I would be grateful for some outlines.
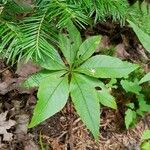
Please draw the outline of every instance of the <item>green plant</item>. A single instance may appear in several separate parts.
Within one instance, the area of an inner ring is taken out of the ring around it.
[[[142,142],[141,146],[141,150],[149,150],[150,148],[150,142],[146,141],[149,140],[150,140],[150,130],[144,130],[144,131],[141,138],[143,142]]]
[[[142,83],[150,81],[150,72],[146,74],[139,82],[139,84],[143,84]]]
[[[130,62],[124,62],[117,58],[109,56],[104,55],[100,55],[92,56],[94,53],[100,41],[101,37],[99,36],[94,36],[87,39],[82,43],[80,33],[76,28],[70,20],[66,26],[68,33],[61,33],[59,36],[59,48],[62,54],[62,58],[54,48],[51,48],[51,58],[46,58],[38,63],[45,69],[40,72],[32,75],[28,80],[24,82],[24,86],[29,87],[35,86],[39,87],[37,95],[38,99],[31,122],[29,125],[30,128],[40,123],[46,119],[52,116],[63,108],[67,102],[68,97],[70,96],[77,112],[87,127],[92,133],[97,140],[99,134],[100,112],[100,104],[116,109],[117,105],[113,96],[109,92],[108,87],[112,86],[116,81],[113,79],[127,77],[131,72],[138,68],[138,65],[129,63]],[[99,78],[109,78],[113,80],[110,83],[106,85]],[[101,90],[95,90],[98,86]]]
[[[131,127],[135,125],[137,121],[137,117],[140,115],[141,116],[145,116],[143,115],[147,112],[150,112],[150,104],[148,104],[146,98],[145,100],[145,96],[142,92],[142,86],[140,84],[149,80],[149,73],[146,75],[139,81],[137,79],[133,82],[128,80],[121,80],[121,84],[123,88],[126,92],[127,93],[134,94],[137,100],[133,102],[129,102],[126,106],[127,106],[127,109],[125,113],[125,123],[127,130],[130,126]],[[135,103],[138,103],[138,107],[135,107]]]

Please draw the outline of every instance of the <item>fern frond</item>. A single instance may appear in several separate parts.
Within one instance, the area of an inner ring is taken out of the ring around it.
[[[83,27],[88,24],[89,19],[87,15],[85,15],[80,6],[80,5],[77,4],[79,3],[74,4],[70,1],[62,0],[50,0],[50,2],[48,4],[49,9],[48,10],[48,15],[47,15],[50,21],[55,20],[57,21],[57,27],[59,28],[64,26],[68,21],[68,20],[72,19],[74,22]]]
[[[25,53],[24,54],[28,61],[31,57],[33,60],[33,58],[37,60],[42,58],[42,55],[45,54],[49,55],[49,48],[51,48],[51,46],[49,43],[55,42],[55,40],[57,36],[54,30],[54,26],[53,28],[51,23],[50,25],[49,22],[45,20],[46,15],[45,11],[44,13],[34,16],[28,17],[25,19],[24,20],[21,28],[24,35],[24,39],[22,45],[23,45],[22,49]]]
[[[95,2],[91,9],[91,14],[92,16],[95,11],[95,22],[97,21],[101,21],[106,19],[108,18],[112,18],[113,21],[118,21],[122,24],[124,24],[126,16],[127,11],[129,6],[126,0],[98,0],[100,1],[95,1]]]
[[[1,20],[0,25],[0,38],[1,42],[0,49],[0,54],[6,58],[7,58],[7,62],[9,62],[11,60],[13,64],[16,60],[16,56],[21,57],[22,53],[20,52],[21,48],[22,38],[23,37],[19,27],[17,24],[8,22],[2,22]]]

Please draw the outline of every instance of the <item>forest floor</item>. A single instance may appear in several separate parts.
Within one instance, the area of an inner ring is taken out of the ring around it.
[[[146,114],[143,118],[140,118],[136,126],[128,130],[125,129],[124,120],[124,107],[122,107],[121,103],[124,97],[120,94],[117,98],[118,110],[114,110],[104,107],[101,108],[100,136],[99,141],[95,141],[91,134],[86,128],[81,121],[73,108],[72,104],[69,101],[63,110],[41,124],[34,128],[30,129],[27,128],[27,124],[31,118],[36,101],[36,93],[37,89],[29,89],[31,90],[24,89],[18,86],[20,82],[27,78],[31,74],[39,70],[38,66],[30,62],[26,64],[19,64],[19,67],[13,68],[5,64],[4,60],[0,60],[0,150],[70,150],[140,150],[141,138],[142,132],[146,129],[150,129],[150,114]],[[114,55],[122,59],[141,64],[146,72],[150,72],[149,60],[149,56],[146,54],[133,33],[128,29],[123,29],[118,27],[118,25],[107,24],[100,23],[93,29],[89,28],[83,35],[87,37],[91,35],[99,34],[103,34],[102,42],[96,53],[102,53],[110,55]]]

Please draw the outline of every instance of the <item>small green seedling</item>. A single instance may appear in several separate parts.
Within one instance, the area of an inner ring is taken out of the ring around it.
[[[126,79],[127,80],[121,80],[121,82],[120,82],[123,88],[126,92],[126,93],[130,93],[134,94],[137,100],[138,104],[138,108],[135,107],[134,103],[131,103],[127,104],[127,109],[125,113],[125,123],[127,130],[129,127],[133,127],[137,122],[137,119],[138,115],[143,116],[146,112],[150,112],[150,106],[147,102],[145,98],[144,94],[142,94],[142,87],[143,86],[139,85],[150,80],[149,75],[149,73],[147,74],[139,81],[137,79],[133,82]]]
[[[100,104],[116,109],[117,105],[113,96],[109,92],[108,88],[99,78],[105,78],[114,79],[119,78],[126,77],[133,71],[138,68],[138,65],[129,63],[130,62],[124,62],[117,58],[104,55],[100,55],[92,56],[100,42],[101,38],[100,36],[94,36],[87,39],[82,43],[82,40],[79,32],[76,28],[70,20],[66,26],[68,33],[66,34],[61,33],[59,37],[59,49],[62,51],[59,53],[52,47],[48,49],[51,53],[51,57],[47,59],[46,57],[38,63],[45,69],[40,72],[32,75],[29,79],[24,82],[25,87],[32,87],[34,86],[39,87],[37,95],[38,99],[37,103],[35,107],[33,116],[28,128],[32,128],[55,114],[60,111],[64,107],[67,102],[69,96],[71,97],[72,101],[77,112],[87,127],[92,133],[95,139],[98,139],[99,134],[100,112]]]
[[[144,130],[144,131],[141,138],[143,142],[142,142],[141,146],[141,150],[149,150],[150,148],[150,142],[147,141],[150,140],[150,130]]]

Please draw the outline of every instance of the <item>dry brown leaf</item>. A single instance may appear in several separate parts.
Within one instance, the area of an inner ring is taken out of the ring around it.
[[[8,112],[8,111],[5,112],[0,114],[0,134],[3,135],[3,141],[11,141],[12,139],[13,134],[12,133],[8,133],[7,130],[9,129],[17,123],[15,121],[10,119],[7,121],[6,120],[6,116]]]
[[[99,44],[99,45],[96,50],[96,52],[100,52],[104,49],[109,47],[110,43],[110,40],[108,36],[103,36],[100,43]]]
[[[3,69],[2,74],[2,81],[8,81],[12,79],[13,77],[13,73],[7,68],[9,67],[7,67]]]
[[[41,69],[40,68],[37,64],[35,64],[31,61],[29,61],[26,63],[25,64],[20,62],[17,69],[16,74],[17,74],[22,77],[27,77],[32,74],[37,72]]]
[[[12,90],[16,88],[16,79],[13,79],[12,77],[12,79],[5,81],[1,83],[0,84],[0,94],[4,95]]]
[[[17,138],[17,139],[22,140],[23,140],[27,133],[28,129],[29,116],[26,114],[22,114],[17,116],[18,117],[17,122],[16,131],[15,131]]]
[[[24,150],[39,150],[38,146],[32,141],[34,140],[29,140],[25,142],[24,144],[25,146],[24,145]]]
[[[53,149],[54,150],[61,150],[61,147],[57,139],[55,140],[51,143],[51,145]]]
[[[128,58],[130,56],[125,49],[125,45],[123,44],[118,44],[116,47],[116,56],[121,59],[123,60]]]
[[[0,137],[0,148],[1,150],[4,145],[1,141],[2,141],[2,137]]]

